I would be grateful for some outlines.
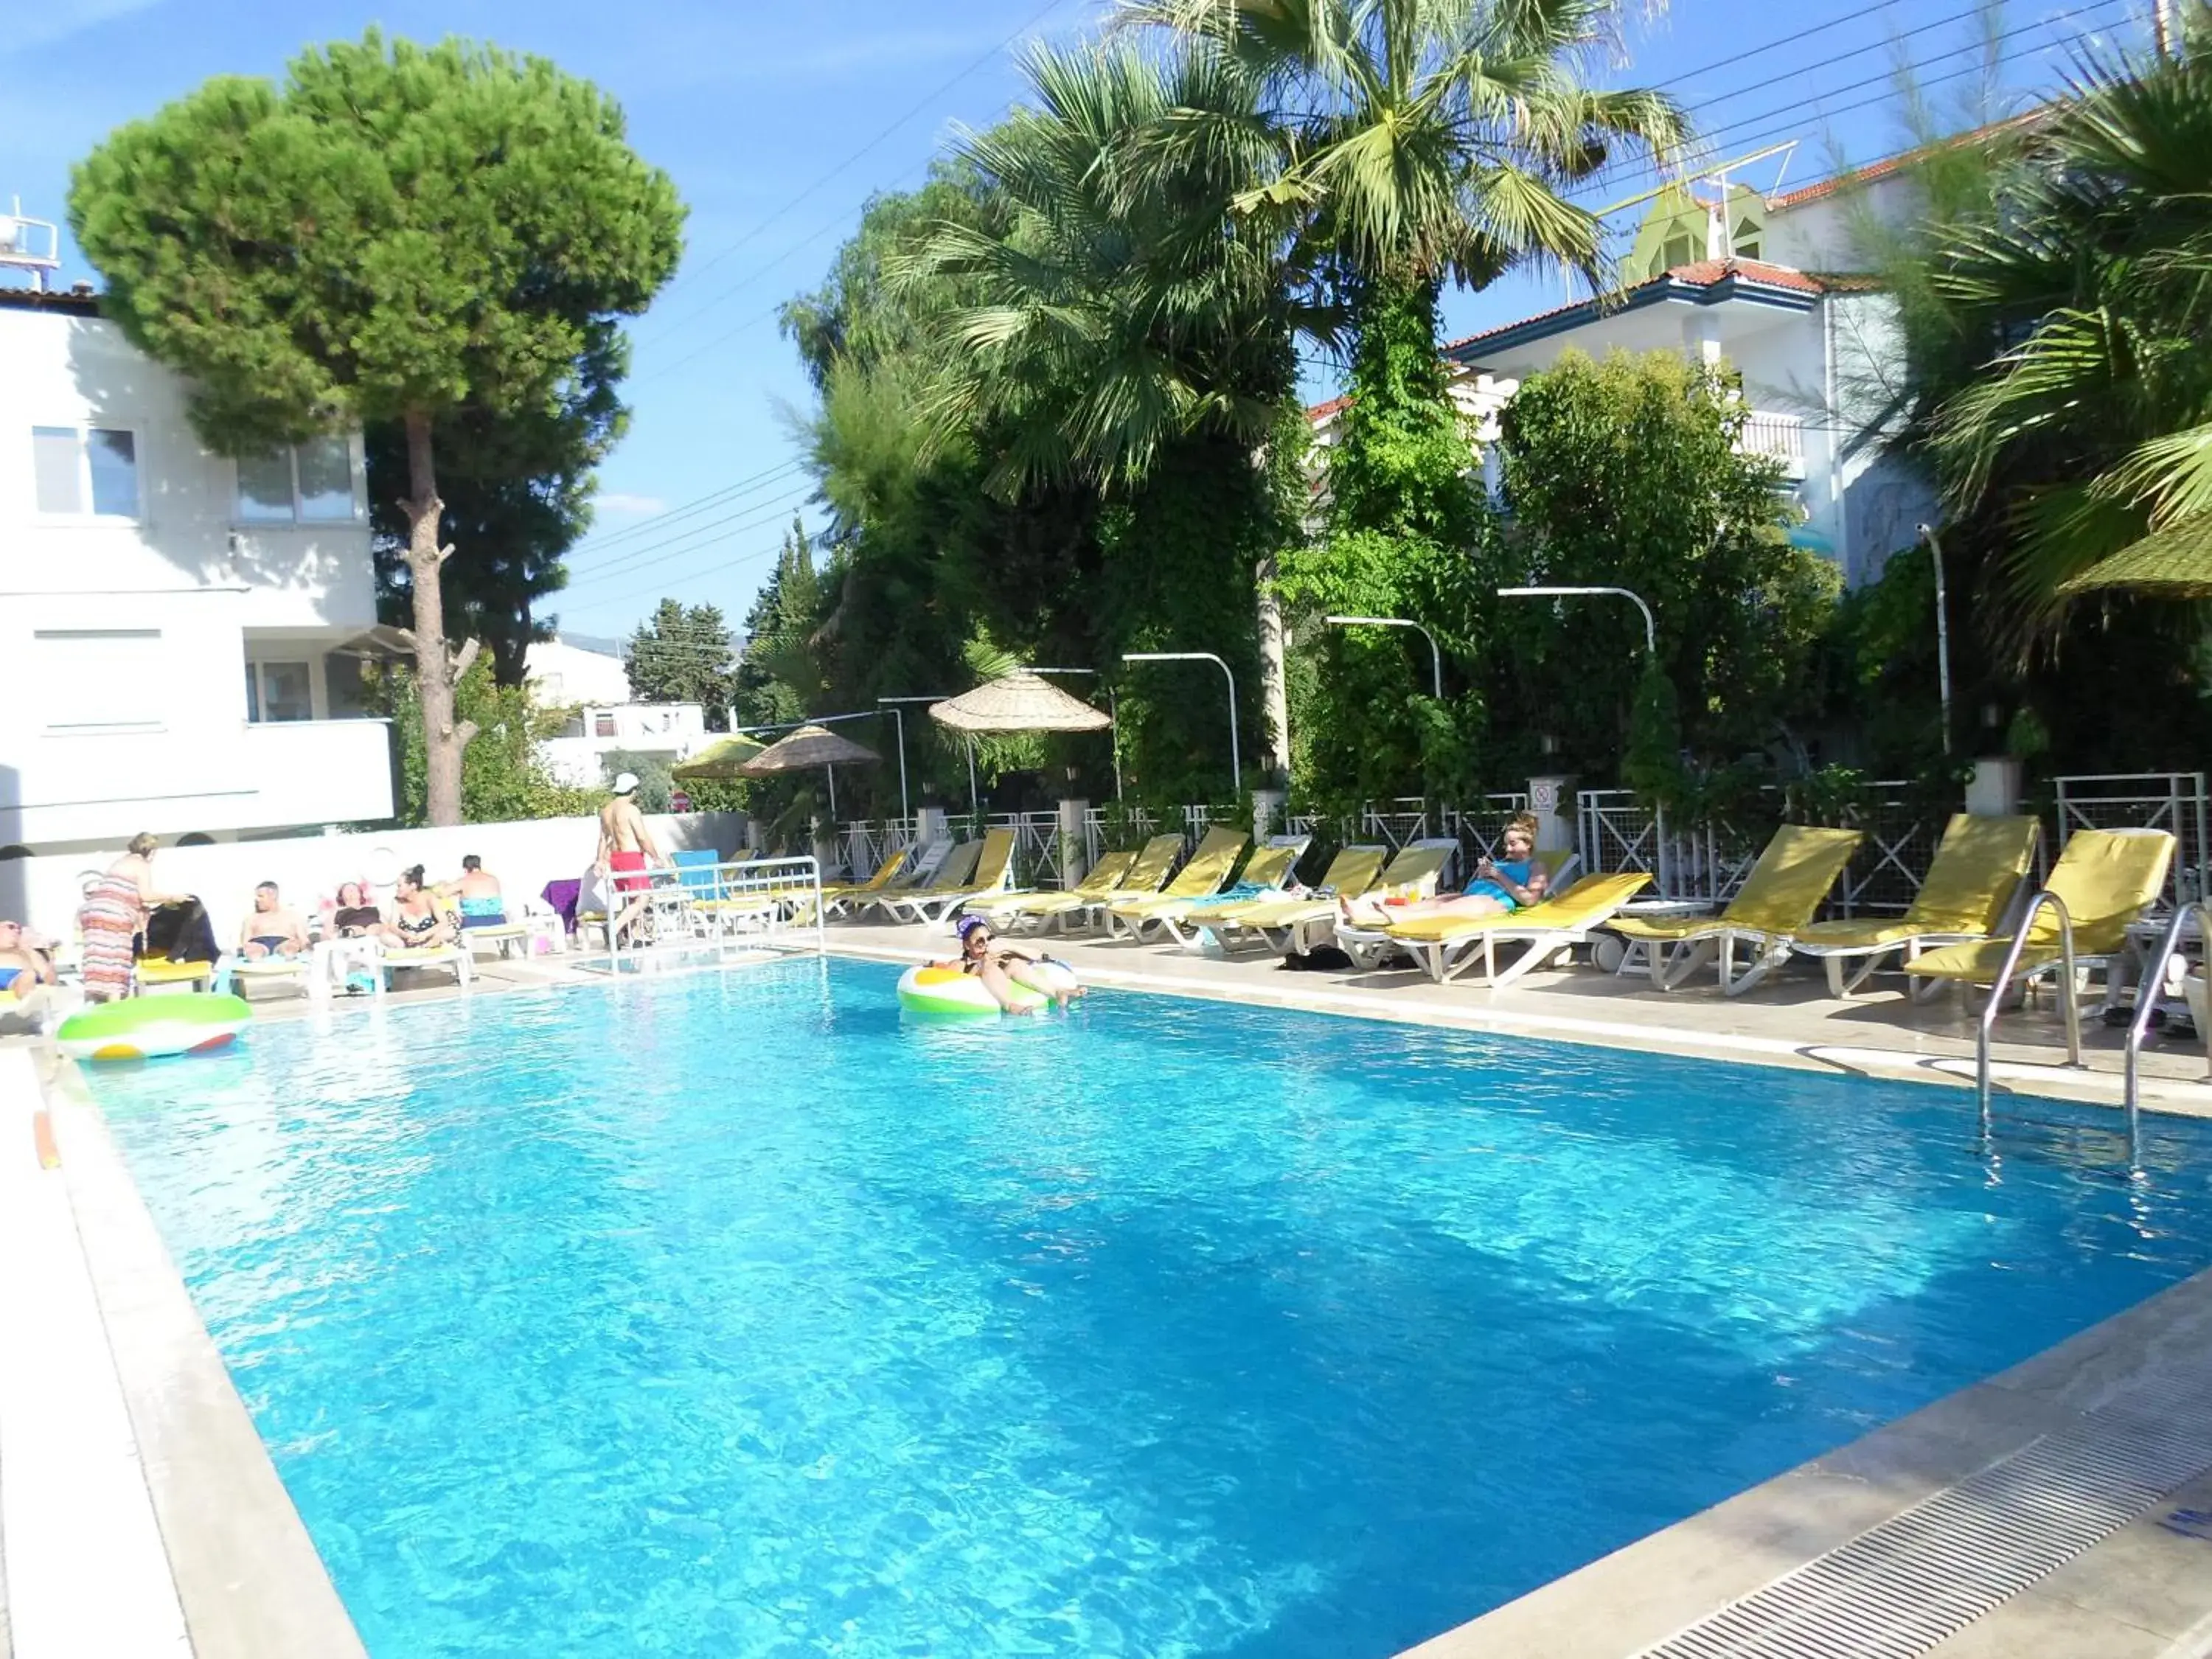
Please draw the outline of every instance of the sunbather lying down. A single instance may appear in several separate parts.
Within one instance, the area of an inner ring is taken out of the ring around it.
[[[1370,928],[1425,915],[1504,914],[1535,903],[1547,890],[1548,877],[1533,858],[1537,825],[1533,815],[1522,813],[1510,821],[1502,837],[1503,860],[1483,860],[1476,866],[1475,877],[1463,893],[1400,903],[1366,897],[1339,899],[1340,915],[1347,924]]]

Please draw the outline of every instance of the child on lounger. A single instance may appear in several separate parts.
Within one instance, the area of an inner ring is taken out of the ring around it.
[[[1481,860],[1465,892],[1413,902],[1339,898],[1339,908],[1343,920],[1352,926],[1376,927],[1423,915],[1475,915],[1507,913],[1536,903],[1545,893],[1549,878],[1533,858],[1537,824],[1534,815],[1522,812],[1509,823],[1502,836],[1503,860]]]

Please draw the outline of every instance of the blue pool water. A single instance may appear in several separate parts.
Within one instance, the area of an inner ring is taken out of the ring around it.
[[[96,1086],[138,1182],[375,1659],[450,1656],[1229,1656],[1243,1659],[1377,1659],[2039,1349],[2212,1261],[2212,1133],[2158,1121],[2146,1186],[2115,1179],[2110,1120],[2029,1102],[1993,1164],[1976,1155],[1968,1094],[1154,998],[1099,995],[1068,1019],[976,1026],[902,1024],[888,968],[815,962],[264,1025],[240,1054],[102,1075]]]

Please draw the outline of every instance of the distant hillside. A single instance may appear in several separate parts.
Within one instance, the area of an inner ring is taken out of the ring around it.
[[[562,630],[556,636],[559,642],[571,647],[621,659],[626,656],[624,642],[617,638],[584,635]]]

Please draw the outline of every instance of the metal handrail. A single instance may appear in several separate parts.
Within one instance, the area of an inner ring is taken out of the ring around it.
[[[2167,964],[2179,946],[2181,932],[2192,912],[2199,918],[2200,939],[2212,943],[2212,904],[2199,901],[2178,906],[2154,954],[2149,958],[2138,981],[2136,1008],[2128,1030],[2124,1061],[2124,1091],[2131,1166],[2140,1167],[2140,1050],[2159,1000],[2158,990],[2162,984]]]
[[[2030,902],[2012,940],[1980,1017],[1977,1045],[1977,1091],[1980,1133],[1986,1141],[1991,1127],[1991,1085],[1990,1051],[1995,1020],[2017,968],[2036,916],[2046,903],[2057,910],[2062,949],[2061,996],[2066,1023],[2069,1067],[2081,1068],[2082,1062],[2073,930],[2069,909],[2057,894],[2047,888],[2038,891]]]

